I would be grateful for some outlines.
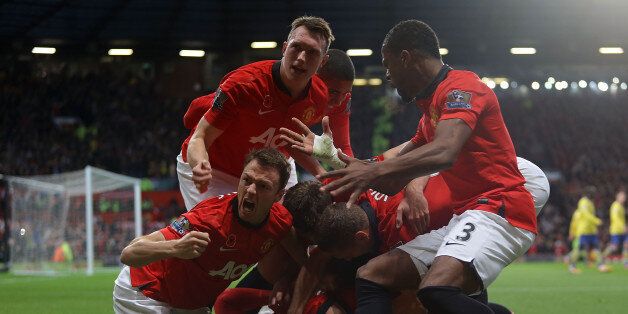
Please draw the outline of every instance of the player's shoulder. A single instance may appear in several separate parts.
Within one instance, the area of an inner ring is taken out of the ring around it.
[[[451,70],[444,81],[439,87],[442,95],[450,96],[454,91],[469,93],[476,95],[494,95],[493,91],[473,72],[462,70]]]
[[[188,215],[194,217],[196,223],[203,227],[219,231],[224,221],[228,221],[228,219],[232,214],[231,206],[232,208],[234,200],[237,198],[237,192],[211,197],[200,202],[195,207],[191,209]]]
[[[269,214],[270,213],[272,219],[268,219],[275,225],[284,228],[292,226],[292,216],[288,210],[280,203],[275,202],[271,207]]]
[[[267,88],[270,81],[272,81],[272,70],[273,64],[277,62],[276,60],[265,60],[248,64],[240,67],[224,76],[220,84],[221,91],[225,92],[229,92],[237,88],[244,89],[248,88],[259,89]]]

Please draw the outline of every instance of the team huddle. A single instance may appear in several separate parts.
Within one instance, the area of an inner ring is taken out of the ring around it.
[[[321,18],[306,16],[295,19],[282,49],[282,60],[259,61],[227,73],[214,93],[193,100],[183,120],[190,133],[177,157],[177,173],[187,212],[163,229],[133,240],[123,251],[120,259],[125,265],[115,283],[113,294],[115,313],[256,313],[265,304],[278,313],[510,313],[504,306],[488,302],[487,288],[505,267],[525,253],[532,244],[537,232],[536,218],[549,196],[549,182],[538,166],[516,155],[495,94],[472,72],[452,69],[441,60],[437,35],[427,24],[416,20],[402,21],[391,29],[382,42],[382,61],[388,80],[406,103],[422,109],[415,136],[403,144],[365,160],[354,159],[349,140],[350,98],[355,71],[351,59],[342,51],[329,48],[334,39],[329,23]],[[318,179],[297,183],[295,162]],[[323,134],[316,135],[309,128],[322,123]],[[236,287],[227,287],[240,277]]]

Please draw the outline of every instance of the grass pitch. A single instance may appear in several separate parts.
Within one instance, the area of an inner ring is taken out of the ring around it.
[[[489,290],[489,300],[508,306],[518,314],[535,313],[628,313],[628,271],[618,264],[613,265],[614,269],[612,273],[600,273],[593,268],[583,268],[583,274],[573,275],[567,272],[565,265],[556,263],[519,263],[508,266]],[[0,274],[0,313],[112,313],[112,296],[113,282],[117,276],[119,269],[109,269],[89,277],[82,275],[71,275],[47,277]]]

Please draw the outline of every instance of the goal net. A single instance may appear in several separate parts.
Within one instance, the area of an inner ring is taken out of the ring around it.
[[[15,273],[47,274],[82,271],[92,275],[96,267],[118,265],[121,249],[135,237],[142,234],[140,180],[89,166],[82,170],[51,175],[24,177],[5,177],[9,185],[11,215],[10,262],[11,271]]]

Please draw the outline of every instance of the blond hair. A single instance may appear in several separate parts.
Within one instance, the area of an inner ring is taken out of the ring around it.
[[[291,38],[295,29],[301,26],[305,26],[310,32],[320,35],[325,39],[326,43],[326,47],[325,52],[330,48],[331,42],[335,40],[335,38],[330,27],[329,23],[322,18],[313,16],[302,16],[295,19],[291,24],[291,29],[288,38]]]

